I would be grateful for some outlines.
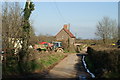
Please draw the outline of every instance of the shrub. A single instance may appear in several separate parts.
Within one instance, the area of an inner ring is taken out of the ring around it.
[[[112,73],[111,74],[115,73],[119,73],[120,71],[120,50],[116,49],[112,50],[99,50],[101,51],[93,49],[92,47],[88,47],[88,50],[87,50],[89,58],[93,65],[95,69],[93,72],[95,73],[97,77],[107,77],[103,75],[107,73],[108,74]],[[117,76],[120,77],[120,75]],[[110,75],[109,77],[111,77]],[[113,75],[112,77],[114,77]]]

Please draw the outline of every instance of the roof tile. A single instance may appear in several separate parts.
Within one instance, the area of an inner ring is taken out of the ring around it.
[[[67,29],[63,28],[63,29],[71,38],[75,38],[75,36]]]

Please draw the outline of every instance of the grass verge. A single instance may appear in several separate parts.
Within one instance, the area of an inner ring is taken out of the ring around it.
[[[87,67],[90,71],[91,72],[94,74],[94,69],[95,69],[93,64],[90,59],[88,55],[87,57],[86,55],[85,60]]]
[[[47,56],[42,57],[37,60],[36,61],[37,64],[35,64],[35,72],[43,71],[43,70],[47,69],[57,63],[62,59],[66,56],[65,55],[61,53],[54,53],[56,54],[51,54]]]
[[[56,64],[65,57],[65,54],[61,53],[55,53],[51,54],[44,54],[44,56],[40,56],[42,57],[35,59],[37,60],[33,60],[26,62],[27,63],[22,65],[24,66],[26,71],[25,76],[28,76],[35,73],[39,73],[40,74],[41,73],[42,75],[44,71],[48,72],[51,68],[55,66],[55,64]],[[15,63],[14,60],[12,60],[9,62],[9,66],[6,67],[4,72],[3,75],[4,78],[9,78],[10,77],[11,78],[15,76],[20,77],[22,76],[20,73],[19,67],[16,61]],[[24,74],[23,75],[24,77]]]

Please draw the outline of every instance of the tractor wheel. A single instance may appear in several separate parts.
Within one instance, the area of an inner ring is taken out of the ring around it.
[[[58,52],[59,52],[63,53],[63,49],[62,48],[58,48],[57,51]]]

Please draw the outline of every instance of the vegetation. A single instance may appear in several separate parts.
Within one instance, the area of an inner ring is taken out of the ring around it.
[[[101,46],[96,46],[92,47],[88,47],[88,55],[86,59],[89,69],[95,74],[97,78],[102,78],[100,77],[109,78],[119,78],[120,76],[119,71],[120,73],[120,50],[115,48],[114,49],[112,48],[101,48]]]
[[[55,40],[54,36],[48,35],[49,34],[45,35],[41,34],[35,37],[37,38],[39,42],[51,42]]]
[[[114,46],[110,46],[114,43],[114,44],[119,40],[111,39],[107,39],[107,42],[104,44],[102,39],[86,39],[84,40],[76,40],[76,43],[80,43],[84,45],[85,44],[90,45],[88,46],[93,45],[98,45],[99,46],[99,45],[105,48],[108,47],[112,47]],[[99,47],[99,48],[100,48],[101,47]]]
[[[69,43],[69,39],[68,38],[68,42],[62,41],[62,46],[64,50],[65,53],[69,53],[67,52],[72,53],[76,53],[74,45],[73,45]]]
[[[100,38],[102,39],[104,43],[106,43],[108,39],[113,39],[117,40],[118,38],[118,33],[117,24],[116,20],[113,20],[108,17],[102,17],[104,18],[100,21],[98,23],[96,27],[97,27],[96,32],[95,34]]]
[[[15,60],[11,60],[16,56],[13,56],[13,55],[15,51],[15,49],[13,49],[18,47],[16,46],[12,45],[16,43],[16,41],[21,41],[21,34],[22,30],[21,30],[22,28],[20,27],[22,22],[22,17],[21,12],[23,11],[21,11],[19,3],[9,3],[5,2],[7,3],[3,3],[2,14],[2,44],[3,42],[2,47],[4,51],[4,61],[2,65],[3,65],[3,73],[6,74],[7,74],[8,69],[6,68],[10,66],[8,65],[12,66],[13,62],[17,62]],[[19,45],[18,43],[17,45]]]
[[[22,75],[27,73],[31,73],[37,70],[42,70],[47,68],[62,59],[65,56],[62,54],[51,54],[49,53],[47,54],[43,52],[40,52],[44,54],[37,54],[39,52],[35,52],[33,49],[29,49],[28,46],[30,45],[34,45],[34,44],[39,42],[40,41],[53,41],[54,39],[54,37],[53,36],[45,35],[35,36],[34,31],[32,27],[30,21],[29,23],[29,18],[31,14],[31,13],[34,9],[34,4],[31,2],[26,2],[26,5],[24,10],[21,9],[21,7],[18,2],[8,3],[10,2],[6,2],[1,6],[3,6],[2,11],[2,31],[3,32],[2,37],[2,47],[4,52],[3,57],[4,55],[4,58],[2,66],[4,67],[2,67],[3,73],[2,71],[3,78],[4,78],[10,75]],[[43,55],[45,55],[44,57],[40,57]],[[41,59],[37,60],[39,56],[39,58]],[[37,57],[35,56],[37,55]]]
[[[55,53],[57,54],[52,54],[48,56],[43,57],[38,60],[38,62],[42,64],[44,66],[40,68],[42,69],[47,68],[54,64],[65,57],[64,56],[63,54]]]
[[[94,74],[95,74],[94,70],[95,70],[93,63],[90,59],[88,55],[87,57],[86,55],[85,60],[87,67],[90,71],[91,72]]]
[[[29,39],[29,37],[30,39],[33,32],[31,25],[30,27],[29,18],[31,13],[34,9],[34,4],[33,6],[32,2],[26,2],[26,5],[24,10],[21,9],[21,7],[18,2],[12,2],[14,3],[8,2],[4,2],[2,6],[3,6],[2,11],[3,11],[2,14],[2,33],[3,31],[2,38],[2,44],[3,42],[2,46],[4,53],[4,60],[2,66],[3,64],[3,72],[4,74],[8,74],[9,71],[12,71],[12,67],[18,67],[19,64],[19,69],[20,69],[22,70],[18,70],[22,73],[26,72],[27,68],[22,65],[26,64],[27,66],[27,60],[29,53],[29,52],[28,48],[30,44]],[[10,70],[8,70],[9,68]],[[18,71],[17,69],[16,71]],[[16,65],[13,65],[14,64]],[[11,69],[10,68],[11,66]],[[14,72],[14,69],[13,70]]]
[[[25,5],[25,8],[22,10],[18,2],[9,3],[7,2],[3,3],[2,14],[2,35],[1,34],[2,38],[2,51],[4,51],[4,55],[3,53],[4,59],[2,64],[3,68],[3,77],[5,77],[9,75],[18,75],[43,71],[43,70],[47,70],[47,69],[55,64],[65,57],[65,55],[61,53],[52,53],[51,55],[51,52],[47,53],[43,52],[39,53],[34,51],[34,49],[29,49],[29,45],[33,45],[36,43],[45,41],[46,42],[51,42],[55,40],[53,36],[47,35],[43,35],[35,36],[34,31],[32,27],[29,19],[31,14],[34,9],[34,4],[28,0]],[[63,45],[62,43],[65,52],[74,53],[81,50],[87,46],[93,44],[97,44],[97,47],[95,46],[91,48],[90,46],[88,49],[88,55],[86,59],[88,66],[93,73],[98,77],[102,77],[109,78],[113,77],[117,78],[120,77],[119,73],[120,71],[120,50],[117,49],[112,46],[112,48],[107,48],[111,46],[110,44],[115,43],[118,38],[117,37],[118,31],[117,33],[116,25],[116,21],[109,19],[111,18],[105,17],[104,16],[103,20],[98,22],[97,28],[96,35],[100,37],[100,40],[79,40],[75,41],[78,43],[82,43],[82,45],[80,45],[75,51],[74,45],[71,45],[70,42],[69,37],[67,41],[67,42],[62,41]]]
[[[26,64],[28,63],[27,60],[24,60],[25,58],[27,59],[27,56],[24,56],[27,54],[28,56],[31,52],[28,50],[28,46],[30,45],[29,39],[31,39],[31,36],[35,36],[32,34],[34,33],[31,26],[30,25],[29,20],[28,20],[31,13],[32,12],[28,12],[28,11],[25,7],[24,12],[24,16],[23,14],[23,10],[21,8],[20,4],[17,2],[3,2],[2,7],[3,7],[2,10],[2,51],[4,51],[4,55],[3,53],[4,59],[2,64],[3,68],[2,66],[3,73],[2,71],[3,75],[3,76],[12,74],[14,74],[12,75],[17,74],[21,72],[27,72],[30,70],[26,68],[27,66]],[[34,10],[33,9],[32,7],[33,7],[31,3],[30,4],[30,10]],[[22,51],[21,49],[22,46]],[[24,48],[24,52],[23,50]],[[26,4],[27,6],[27,3]]]
[[[21,73],[23,73],[27,71],[28,69],[22,65],[25,65],[23,64],[30,65],[28,64],[27,63],[29,53],[28,50],[29,44],[30,30],[30,26],[29,19],[31,14],[34,9],[34,5],[31,1],[27,1],[25,5],[25,8],[23,12],[24,12],[23,17],[23,19],[22,24],[23,22],[22,27],[22,48],[20,52],[19,53],[19,60],[18,64],[20,68]]]
[[[27,68],[27,71],[25,72],[26,74],[30,73],[41,72],[44,70],[46,70],[50,67],[55,65],[54,64],[58,63],[59,61],[65,57],[65,55],[63,54],[55,53],[51,54],[47,53],[49,54],[45,53],[44,53],[42,57],[42,54],[37,54],[40,55],[41,55],[39,59],[31,60],[27,62],[27,66],[26,64],[23,64],[22,66]],[[11,59],[13,60],[8,63],[10,63],[6,68],[7,72],[6,70],[5,75],[3,71],[4,76],[3,77],[7,76],[6,77],[8,76],[6,75],[16,75],[20,74],[20,72],[19,65],[15,63],[17,62],[14,62],[17,60],[13,59],[15,57],[9,57],[9,61]]]

